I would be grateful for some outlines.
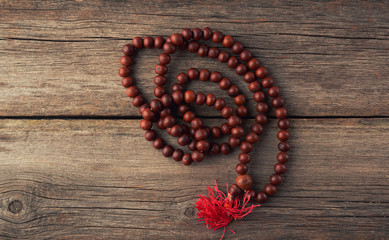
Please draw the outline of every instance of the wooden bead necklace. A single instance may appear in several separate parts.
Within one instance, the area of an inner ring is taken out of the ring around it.
[[[140,127],[146,131],[145,140],[153,142],[154,148],[162,150],[162,154],[186,165],[202,161],[206,155],[229,154],[234,149],[239,147],[241,152],[238,158],[239,162],[234,169],[238,175],[235,182],[229,188],[227,196],[217,188],[217,184],[212,188],[208,187],[209,191],[207,197],[201,196],[196,204],[199,220],[213,230],[224,227],[224,232],[229,222],[235,219],[239,219],[251,212],[253,208],[260,205],[245,206],[253,199],[259,203],[265,202],[268,197],[276,193],[276,186],[282,182],[282,176],[286,171],[285,163],[289,161],[288,151],[290,150],[288,129],[290,125],[284,105],[284,100],[280,95],[280,88],[274,85],[274,80],[268,76],[268,70],[260,64],[259,60],[252,57],[251,51],[244,48],[243,44],[234,40],[232,36],[224,35],[219,31],[212,31],[209,27],[202,28],[185,29],[166,38],[159,36],[154,39],[148,36],[144,38],[138,37],[133,38],[132,43],[124,45],[122,50],[124,54],[119,61],[123,65],[119,70],[119,74],[122,78],[122,84],[126,89],[126,93],[132,100],[133,106],[138,107],[143,118],[140,123]],[[229,68],[234,68],[237,75],[242,76],[253,96],[258,114],[255,117],[255,122],[247,134],[242,127],[242,117],[248,116],[248,109],[244,106],[246,98],[241,92],[228,78],[224,78],[220,72],[211,72],[207,69],[190,68],[186,73],[179,73],[176,78],[177,82],[173,84],[171,88],[172,94],[167,93],[165,86],[168,80],[165,76],[168,72],[168,65],[177,49],[186,50],[192,53],[197,53],[201,57],[207,57],[216,59],[222,63],[227,63]],[[278,147],[277,162],[274,167],[274,172],[269,179],[269,183],[265,184],[263,191],[256,192],[251,189],[253,182],[252,178],[248,173],[248,164],[251,160],[250,152],[264,130],[263,125],[267,123],[268,119],[266,114],[269,110],[265,93],[272,98],[271,105],[275,110],[275,114],[280,129],[277,133],[277,137],[280,141]],[[133,57],[136,50],[153,47],[164,50],[158,57],[159,62],[155,67],[156,75],[154,79],[156,86],[154,90],[155,99],[148,103],[134,84],[134,78],[130,77],[130,67],[134,62]],[[212,93],[206,94],[184,89],[185,84],[196,79],[216,83],[232,97],[236,108],[226,105],[226,101],[222,98],[218,98]],[[191,103],[213,107],[228,121],[220,126],[208,127],[190,108]],[[165,129],[169,135],[176,137],[179,145],[183,146],[187,145],[190,152],[186,153],[180,149],[175,149],[158,136],[156,131],[152,129],[154,122],[159,129]],[[232,53],[200,43],[201,40],[219,43],[226,48],[230,48]],[[216,139],[224,136],[229,136],[228,141],[220,144],[210,141],[211,138]],[[178,124],[176,118],[173,114],[176,109],[186,124]]]

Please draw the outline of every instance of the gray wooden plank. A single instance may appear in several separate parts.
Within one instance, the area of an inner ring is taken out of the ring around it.
[[[59,239],[124,239],[218,239],[223,231],[212,232],[197,222],[193,207],[198,194],[206,194],[206,185],[212,185],[216,178],[223,189],[226,182],[231,183],[235,177],[233,169],[237,161],[237,151],[231,155],[208,158],[202,162],[188,167],[164,157],[143,139],[143,131],[138,128],[139,120],[4,120],[0,121],[0,234],[3,238],[40,239],[52,238]],[[383,239],[388,235],[389,194],[388,189],[388,147],[389,119],[303,119],[293,120],[291,161],[287,165],[289,171],[284,177],[284,182],[276,196],[243,220],[234,222],[230,226],[237,234],[227,233],[226,239]],[[250,172],[255,180],[254,187],[259,190],[267,180],[276,158],[275,122],[272,121],[255,147],[253,155],[257,156],[250,165]],[[218,120],[206,120],[213,124]]]

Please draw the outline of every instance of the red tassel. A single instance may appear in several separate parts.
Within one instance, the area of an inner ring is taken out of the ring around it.
[[[198,221],[204,221],[203,225],[206,225],[208,229],[213,229],[213,231],[222,227],[224,227],[224,231],[221,239],[223,239],[225,232],[226,228],[233,232],[227,225],[233,220],[240,219],[252,212],[254,208],[261,205],[251,205],[250,207],[246,207],[246,206],[250,200],[250,196],[246,192],[243,197],[242,201],[237,198],[233,200],[231,195],[226,196],[223,192],[219,190],[215,179],[215,187],[211,188],[208,185],[208,197],[200,195],[198,196],[200,197],[196,203],[196,207],[200,212],[196,215],[198,215]],[[228,183],[227,188],[228,190]]]

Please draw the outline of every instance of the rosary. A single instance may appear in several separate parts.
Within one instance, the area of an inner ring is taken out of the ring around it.
[[[289,162],[289,134],[287,130],[290,126],[284,100],[280,95],[280,88],[274,85],[274,80],[268,76],[268,70],[260,64],[259,60],[253,57],[251,51],[244,48],[243,44],[237,41],[231,36],[206,28],[183,29],[180,33],[175,33],[166,38],[159,36],[154,39],[148,36],[143,38],[137,37],[133,38],[132,43],[124,45],[122,50],[124,54],[119,61],[123,65],[119,70],[119,74],[122,79],[122,84],[126,89],[126,93],[132,100],[132,105],[139,108],[142,119],[139,126],[145,131],[145,139],[153,143],[154,148],[160,149],[163,155],[188,166],[194,162],[201,162],[207,155],[228,154],[239,147],[241,152],[238,157],[239,162],[234,169],[238,175],[233,185],[227,186],[228,191],[227,195],[218,189],[216,182],[213,188],[208,187],[208,196],[200,195],[196,205],[199,221],[203,221],[207,228],[215,230],[224,227],[224,232],[228,225],[232,220],[240,219],[250,213],[260,204],[247,206],[252,200],[262,204],[268,197],[276,193],[276,186],[282,182],[282,176],[286,171],[285,163]],[[248,116],[248,110],[245,106],[246,99],[237,86],[219,72],[202,69],[191,68],[185,73],[179,73],[176,78],[177,82],[172,85],[170,95],[165,87],[167,81],[168,65],[177,49],[187,50],[191,53],[196,53],[201,57],[209,57],[227,64],[229,68],[235,69],[236,74],[243,77],[253,95],[253,99],[256,103],[256,111],[255,122],[247,133],[242,127],[242,117]],[[268,122],[267,113],[269,109],[265,93],[271,98],[270,104],[275,110],[275,115],[278,120],[278,128],[277,137],[279,141],[278,147],[277,162],[274,166],[274,172],[264,186],[263,191],[256,192],[251,189],[253,182],[252,177],[247,173],[253,147],[264,130],[263,126]],[[154,79],[155,86],[154,93],[156,98],[148,103],[135,85],[135,79],[130,76],[131,72],[130,67],[134,62],[133,58],[136,51],[143,48],[154,48],[164,50],[158,57],[159,62],[155,67],[156,75]],[[212,93],[206,94],[185,89],[185,84],[196,79],[215,83],[231,97],[236,107],[228,106],[223,98],[218,98]],[[195,112],[191,111],[190,104],[213,106],[227,122],[219,126],[206,126],[201,119],[197,117]],[[176,137],[179,145],[188,147],[189,153],[166,144],[153,128],[154,122],[157,128],[166,130],[169,135]],[[226,48],[231,48],[231,53],[221,50],[216,47],[210,47],[200,41],[206,41],[210,40],[215,43],[220,43]],[[228,136],[228,141],[219,144],[210,140]],[[182,119],[186,124],[178,124],[174,114],[177,110]]]

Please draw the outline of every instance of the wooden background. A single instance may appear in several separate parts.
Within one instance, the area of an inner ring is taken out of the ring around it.
[[[242,221],[233,222],[230,226],[238,234],[226,233],[226,239],[389,239],[389,55],[389,1],[119,1],[89,0],[67,1],[27,1],[0,0],[0,239],[219,239],[223,230],[212,232],[196,221],[195,202],[199,194],[206,194],[206,187],[217,179],[220,185],[233,181],[237,154],[207,158],[204,162],[187,167],[165,158],[144,139],[136,109],[131,106],[117,75],[122,46],[135,36],[166,36],[185,27],[210,27],[232,35],[250,49],[268,67],[286,99],[292,125],[291,160],[287,165],[289,170],[277,195]],[[254,187],[260,190],[271,173],[276,153],[276,122],[273,118],[254,151],[255,158],[249,170],[255,179]],[[188,65],[222,71],[243,89],[246,84],[225,66],[209,59],[201,59],[186,53],[178,53],[173,58],[169,75],[172,79],[178,71],[186,71]],[[142,51],[137,60],[135,75],[137,83],[150,99],[153,85],[153,67],[156,63],[158,51]],[[192,83],[191,88],[226,96],[215,85]],[[209,124],[221,122],[215,110],[202,110],[201,114]]]

